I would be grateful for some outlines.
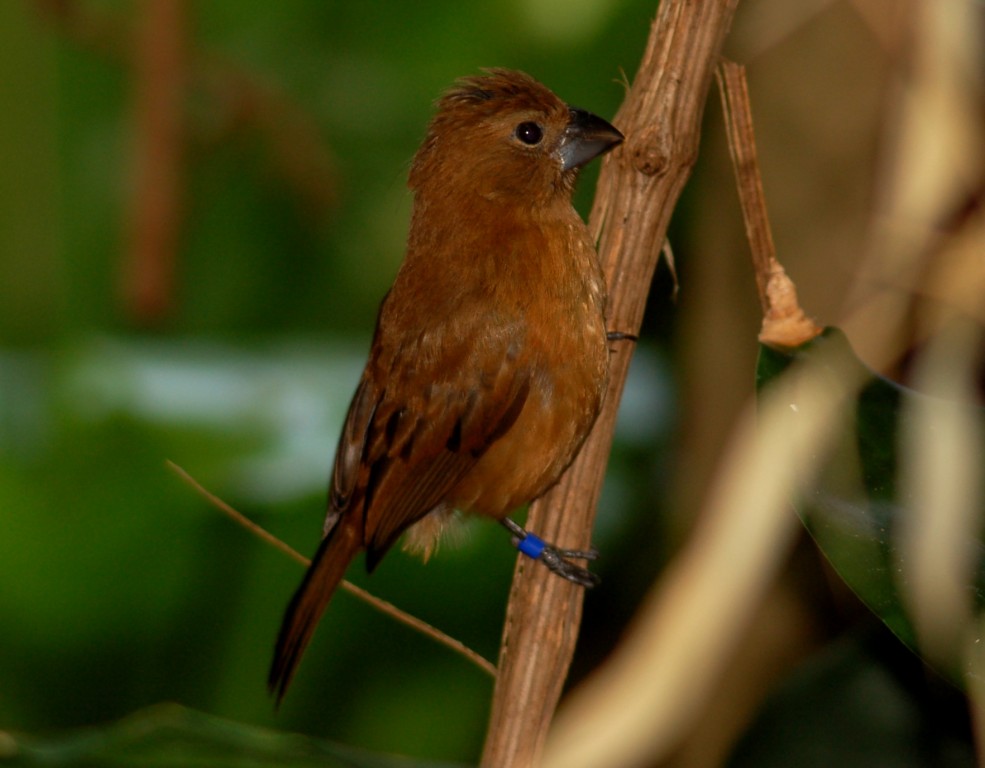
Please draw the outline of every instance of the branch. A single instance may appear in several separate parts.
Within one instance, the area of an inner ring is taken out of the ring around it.
[[[130,315],[141,322],[159,321],[173,310],[178,241],[180,236],[188,146],[210,148],[243,133],[257,133],[267,151],[270,168],[292,190],[304,213],[316,220],[324,219],[334,206],[337,198],[335,164],[314,118],[274,84],[237,63],[196,45],[188,28],[187,0],[145,0],[139,7],[139,25],[133,26],[122,14],[97,10],[78,0],[32,0],[42,19],[68,40],[134,71],[135,81],[136,148],[129,261],[120,280]],[[193,98],[198,109],[189,111],[186,103]]]
[[[496,669],[492,663],[458,640],[449,636],[418,618],[401,610],[391,603],[380,598],[348,581],[343,580],[340,585],[341,589],[349,593],[383,613],[443,645],[466,658],[488,674],[495,677]],[[184,482],[215,507],[243,527],[265,542],[269,544],[306,568],[310,566],[310,560],[299,553],[287,544],[248,518],[223,500],[206,489],[180,466],[169,460],[165,464]]]
[[[122,287],[125,303],[131,317],[143,323],[152,323],[170,314],[173,308],[175,268],[182,228],[186,129],[184,102],[187,73],[187,7],[183,0],[146,0],[140,7],[140,22],[134,36],[133,77],[133,101],[135,116],[135,154],[133,161],[134,192],[130,201],[129,242]]]
[[[641,325],[650,283],[661,252],[671,214],[697,156],[701,118],[714,68],[738,0],[664,0],[660,5],[637,77],[614,121],[627,137],[626,143],[605,159],[590,220],[610,292],[609,330],[636,333]],[[523,768],[537,763],[573,655],[582,608],[582,589],[518,557],[503,635],[497,681],[482,763],[483,768]],[[612,440],[618,406],[632,354],[631,344],[617,341],[611,359],[609,392],[593,431],[561,482],[531,506],[526,527],[562,547],[584,548],[588,546]]]
[[[769,222],[759,167],[749,98],[744,67],[724,60],[717,71],[727,131],[727,136],[747,237],[750,247],[763,318],[759,339],[760,343],[783,348],[795,348],[815,337],[823,331],[800,308],[795,287],[777,258]]]
[[[642,606],[618,649],[569,699],[553,730],[544,767],[589,768],[603,763],[614,768],[662,764],[714,693],[733,657],[736,638],[741,637],[788,552],[798,526],[788,504],[800,483],[808,484],[836,433],[837,417],[860,382],[859,365],[850,370],[834,359],[822,365],[830,373],[818,377],[817,367],[798,370],[773,384],[757,405],[750,403],[737,423],[687,545],[678,553]],[[812,339],[816,328],[798,309],[795,290],[775,258],[759,175],[748,95],[742,67],[726,62],[719,68],[729,139],[764,312],[764,329],[797,330]],[[769,317],[779,305],[794,309],[802,323],[771,323]],[[789,418],[791,401],[798,404],[796,430]],[[833,369],[844,387],[829,386]],[[777,284],[790,289],[777,295]]]

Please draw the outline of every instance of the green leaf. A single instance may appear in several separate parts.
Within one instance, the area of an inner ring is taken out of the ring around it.
[[[762,391],[799,360],[820,364],[815,374],[843,378],[845,371],[862,373],[864,384],[856,397],[849,399],[840,419],[838,435],[831,450],[819,456],[821,472],[795,502],[797,513],[834,569],[866,605],[913,651],[920,653],[914,624],[899,590],[912,577],[906,559],[900,555],[897,533],[908,502],[901,489],[899,470],[899,436],[906,428],[914,399],[927,397],[871,372],[859,361],[842,331],[828,327],[821,336],[790,352],[760,346],[756,376],[757,390]],[[975,541],[978,569],[968,588],[979,609],[985,602],[982,579],[985,548]],[[959,683],[962,678],[959,659],[951,659],[941,671]],[[970,407],[969,417],[985,422],[985,410]],[[833,377],[832,386],[840,385]]]
[[[459,764],[428,762],[375,753],[294,734],[286,734],[219,718],[175,704],[161,704],[142,710],[115,723],[74,731],[66,735],[38,738],[0,732],[0,763],[12,766],[182,766],[219,766],[226,768],[253,766],[315,766],[335,768],[464,768]]]

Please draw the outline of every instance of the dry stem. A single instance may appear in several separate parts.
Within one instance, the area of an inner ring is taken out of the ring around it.
[[[777,259],[768,218],[756,147],[749,96],[744,67],[724,60],[718,70],[719,85],[726,122],[728,140],[747,237],[750,247],[763,318],[759,340],[764,344],[785,348],[795,348],[815,337],[822,331],[800,308],[795,287]]]
[[[494,678],[497,670],[492,663],[456,639],[447,635],[431,625],[401,610],[392,604],[343,579],[341,588],[385,614],[440,643],[471,661]],[[165,464],[183,481],[218,509],[265,542],[279,550],[306,568],[310,565],[310,560],[251,520],[220,498],[208,491],[181,467],[170,460]]]
[[[133,159],[134,193],[131,201],[130,240],[123,282],[124,297],[131,316],[141,322],[153,322],[170,313],[174,294],[175,268],[183,219],[186,127],[184,101],[187,72],[187,7],[183,0],[146,0],[141,6],[140,21],[134,37],[133,73],[134,81],[133,96],[136,152]]]
[[[652,276],[660,255],[671,213],[697,156],[700,122],[714,68],[738,0],[664,0],[660,5],[637,77],[614,122],[628,136],[625,144],[605,160],[589,225],[599,240],[599,253],[610,291],[609,330],[636,333],[640,327]],[[507,611],[496,687],[482,765],[486,768],[524,768],[537,763],[575,647],[582,606],[582,590],[519,558]],[[614,430],[616,414],[633,349],[629,342],[617,342],[612,353],[610,390],[592,434],[562,481],[531,507],[527,527],[541,536],[563,547],[584,548],[588,546]]]

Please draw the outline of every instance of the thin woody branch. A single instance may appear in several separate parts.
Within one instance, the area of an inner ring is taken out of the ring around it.
[[[178,245],[181,233],[186,156],[189,145],[210,147],[242,133],[253,132],[262,138],[271,169],[293,190],[305,213],[316,219],[324,218],[335,205],[337,194],[334,160],[310,114],[276,86],[241,65],[195,45],[188,24],[186,0],[147,0],[138,6],[137,23],[120,13],[102,12],[76,0],[32,0],[39,16],[67,39],[120,65],[133,65],[135,82],[134,101],[136,145],[129,258],[121,276],[122,292],[131,316],[142,322],[158,320],[173,310]],[[188,99],[197,99],[199,110],[187,110]]]
[[[184,103],[187,73],[187,10],[185,2],[177,0],[148,0],[140,6],[140,21],[134,38],[133,73],[133,98],[136,153],[133,159],[134,193],[132,197],[128,251],[124,267],[122,291],[130,316],[143,323],[158,321],[173,310],[175,267],[182,228],[183,211],[186,127]]]
[[[697,156],[701,116],[718,57],[738,0],[667,0],[660,4],[639,72],[614,122],[627,136],[626,144],[605,160],[589,225],[599,241],[599,253],[609,288],[609,329],[635,335],[641,325],[650,283],[661,252],[671,214]],[[523,768],[537,763],[574,651],[582,609],[583,590],[520,558],[517,564],[505,622],[496,688],[482,762],[483,768]],[[591,435],[560,483],[531,506],[527,527],[560,546],[587,549],[612,441],[617,410],[632,354],[632,343],[614,343],[608,396]]]
[[[449,636],[415,616],[408,614],[389,602],[348,581],[343,581],[340,587],[382,613],[434,640],[467,659],[491,676],[496,676],[496,667],[486,659],[460,641]],[[167,467],[208,502],[217,509],[254,535],[306,568],[310,565],[310,559],[302,555],[287,544],[248,518],[223,500],[205,488],[180,466],[171,461],[166,461]]]

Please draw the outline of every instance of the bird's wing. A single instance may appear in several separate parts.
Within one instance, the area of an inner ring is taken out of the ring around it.
[[[329,517],[344,513],[347,508],[362,509],[368,568],[372,568],[404,530],[440,504],[480,458],[487,448],[514,424],[529,395],[531,374],[517,360],[523,337],[515,328],[501,328],[490,334],[489,318],[474,318],[466,328],[459,321],[402,341],[370,360],[353,401],[341,437],[334,470]]]

